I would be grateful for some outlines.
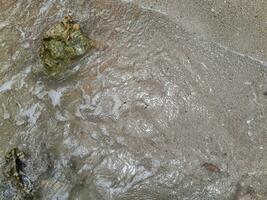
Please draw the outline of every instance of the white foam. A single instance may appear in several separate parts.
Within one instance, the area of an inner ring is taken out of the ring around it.
[[[5,106],[3,102],[2,105],[4,112],[4,117],[3,115],[4,119],[5,120],[10,118],[10,115]]]
[[[39,15],[41,15],[47,12],[48,10],[49,12],[49,7],[51,6],[54,1],[55,0],[48,0],[46,3],[45,1],[39,11]]]
[[[6,27],[8,24],[7,22],[0,22],[0,30]]]
[[[40,105],[38,104],[40,103],[37,103],[33,105],[23,112],[23,115],[26,116],[27,116],[28,122],[32,125],[34,125],[37,121],[40,115],[41,115],[41,111],[40,110],[42,109]]]
[[[5,82],[5,83],[0,86],[0,93],[3,92],[7,91],[12,89],[13,84],[17,82],[18,81],[20,82],[20,86],[19,88],[20,90],[23,86],[25,82],[24,81],[24,80],[31,71],[31,67],[28,67],[24,69],[21,74],[18,74],[14,76],[9,80]]]
[[[9,80],[7,81],[3,84],[0,86],[0,93],[3,92],[10,90],[11,90],[12,86],[14,83],[14,81],[13,80]]]
[[[55,90],[51,90],[48,92],[48,96],[51,98],[52,104],[54,107],[58,105],[59,107],[60,105],[60,101],[63,94],[66,89],[67,88],[62,88]]]

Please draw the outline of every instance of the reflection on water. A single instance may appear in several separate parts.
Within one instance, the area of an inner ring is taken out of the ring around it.
[[[45,199],[198,199],[228,199],[234,197],[239,184],[245,188],[249,186],[258,194],[258,198],[264,199],[264,189],[266,189],[266,120],[266,99],[263,95],[267,80],[265,63],[236,52],[216,43],[196,38],[162,13],[142,8],[135,4],[101,0],[93,1],[64,1],[58,0],[34,1],[30,0],[12,1],[3,0],[0,9],[0,99],[0,135],[0,160],[3,167],[5,153],[17,146],[30,156],[26,170],[30,179],[34,182],[37,192]],[[80,23],[85,33],[97,42],[97,48],[90,54],[85,55],[77,66],[77,72],[63,81],[58,82],[50,79],[40,73],[40,62],[38,54],[42,33],[69,13],[73,14]],[[207,162],[214,164],[220,168],[220,174],[203,169],[202,165]],[[1,178],[2,190],[6,192],[5,184]]]

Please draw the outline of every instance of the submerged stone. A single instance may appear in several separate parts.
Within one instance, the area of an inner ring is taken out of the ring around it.
[[[81,30],[80,25],[74,22],[72,16],[66,16],[63,21],[53,26],[49,30],[44,33],[42,41],[42,45],[40,49],[40,56],[42,60],[45,72],[49,75],[55,77],[63,74],[66,70],[70,69],[73,62],[82,56],[91,49],[93,48],[93,41],[84,34]]]
[[[26,158],[25,154],[17,148],[15,148],[11,150],[5,155],[5,163],[3,171],[4,176],[7,183],[9,182],[13,188],[16,192],[16,195],[21,195],[24,197],[29,197],[33,195],[32,191],[33,187],[32,183],[28,176],[26,175],[25,171],[26,163],[25,165]],[[8,189],[8,184],[6,184],[6,192],[11,191],[11,188]],[[14,194],[9,194],[12,195]]]

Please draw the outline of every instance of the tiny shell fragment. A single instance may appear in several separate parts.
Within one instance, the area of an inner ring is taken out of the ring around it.
[[[211,163],[207,163],[207,162],[202,165],[206,170],[207,170],[211,172],[213,172],[217,173],[221,172],[220,168],[217,166]]]

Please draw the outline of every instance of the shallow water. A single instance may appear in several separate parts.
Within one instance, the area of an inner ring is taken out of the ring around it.
[[[226,36],[221,40],[216,31],[208,35],[195,25],[190,26],[186,23],[190,18],[177,20],[175,13],[171,8],[180,7],[174,1],[168,4],[163,1],[117,1],[97,0],[93,1],[31,0],[9,1],[2,0],[0,10],[0,97],[1,101],[0,110],[0,161],[3,166],[5,153],[13,147],[18,146],[31,156],[28,162],[28,175],[38,186],[43,199],[61,200],[70,199],[114,200],[142,199],[146,200],[181,199],[210,200],[237,199],[241,190],[245,194],[248,187],[252,188],[258,199],[266,199],[267,183],[267,152],[266,148],[267,136],[267,97],[263,95],[267,90],[267,67],[265,46],[256,46],[263,51],[259,53],[253,48],[245,49],[246,45],[237,45],[243,42],[232,43]],[[62,82],[50,80],[39,73],[40,65],[38,54],[42,33],[69,13],[73,14],[86,33],[97,42],[97,49],[83,57],[77,67],[77,72]],[[205,162],[213,163],[220,168],[221,173],[212,173],[201,167]],[[180,1],[181,5],[190,7],[191,4]]]

